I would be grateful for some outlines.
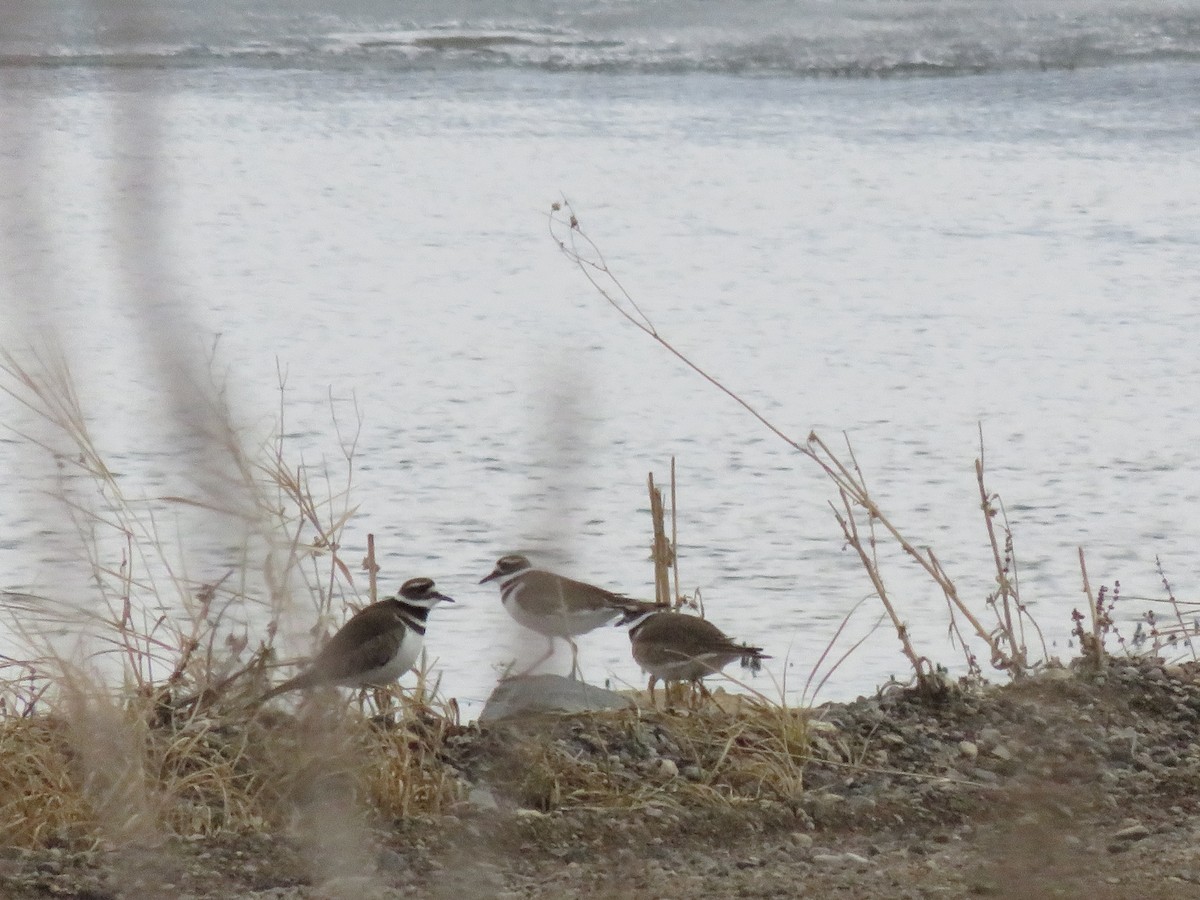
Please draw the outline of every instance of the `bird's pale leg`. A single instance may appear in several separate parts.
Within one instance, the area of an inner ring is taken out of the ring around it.
[[[649,679],[648,690],[650,697],[652,708],[657,709],[657,706],[655,694],[655,686],[658,679],[652,674]],[[666,682],[667,689],[669,692],[669,682]]]
[[[547,649],[545,653],[530,665],[520,672],[514,675],[506,676],[505,680],[509,680],[523,677],[527,675],[553,656],[554,648],[553,637],[547,636]]]
[[[570,672],[570,678],[581,681],[577,658],[578,654],[578,649],[577,645],[571,637],[566,638],[571,648],[572,652],[572,664]]]

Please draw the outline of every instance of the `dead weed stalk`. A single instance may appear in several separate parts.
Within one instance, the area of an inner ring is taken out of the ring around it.
[[[803,442],[792,438],[748,402],[679,350],[661,333],[611,269],[598,245],[584,232],[569,201],[553,202],[548,217],[549,233],[561,251],[614,310],[713,387],[734,401],[771,433],[821,468],[835,487],[841,504],[832,508],[847,543],[856,551],[912,668],[919,687],[925,694],[940,694],[944,686],[930,661],[912,645],[906,624],[889,595],[880,572],[876,552],[875,530],[878,525],[934,582],[945,596],[952,617],[962,616],[976,637],[987,646],[992,666],[1017,679],[1027,675],[1035,665],[1029,660],[1022,625],[1028,617],[1015,592],[1015,580],[1005,577],[1002,561],[997,563],[1000,577],[999,602],[988,602],[998,619],[996,627],[986,627],[959,595],[956,586],[932,550],[915,546],[879,507],[868,489],[848,441],[845,459],[837,454],[814,432]],[[989,495],[982,484],[982,453],[976,467],[994,549],[997,540],[991,522]],[[968,664],[978,667],[967,649]],[[860,516],[865,519],[866,535],[859,523]]]

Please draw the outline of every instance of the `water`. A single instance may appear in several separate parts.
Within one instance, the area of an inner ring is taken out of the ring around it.
[[[1194,0],[1150,2],[1143,0],[821,0],[732,0],[717,4],[694,0],[523,0],[516,2],[465,0],[414,0],[400,5],[384,0],[356,0],[333,9],[321,0],[220,0],[199,6],[186,0],[158,0],[154,3],[65,1],[46,11],[16,0],[0,2],[2,59],[18,65],[207,66],[228,61],[234,65],[321,69],[412,71],[531,69],[539,71],[662,74],[838,75],[955,74],[1021,70],[1069,69],[1148,61],[1195,61],[1200,52],[1200,13]]]
[[[131,30],[97,7],[68,4],[57,22],[3,12],[0,154],[4,347],[23,348],[33,321],[53,322],[69,350],[95,435],[132,495],[187,493],[190,470],[156,356],[176,304],[190,322],[176,349],[200,359],[217,333],[238,419],[261,434],[279,406],[277,365],[286,370],[288,440],[310,463],[342,456],[330,420],[331,393],[344,427],[362,410],[344,555],[353,564],[376,533],[385,588],[425,573],[460,603],[434,614],[428,645],[449,691],[472,711],[523,639],[482,577],[501,553],[525,548],[566,573],[644,597],[653,592],[645,479],[678,459],[682,586],[701,590],[713,621],[776,656],[756,687],[797,691],[843,615],[871,590],[826,504],[835,494],[818,470],[618,316],[558,252],[546,229],[550,203],[565,194],[627,287],[664,336],[801,442],[813,428],[835,446],[845,430],[880,504],[915,543],[933,547],[976,609],[993,586],[973,467],[982,423],[991,489],[1002,493],[1016,537],[1023,591],[1057,653],[1066,654],[1071,608],[1083,605],[1076,547],[1086,547],[1093,584],[1121,581],[1123,595],[1160,596],[1157,555],[1181,597],[1195,597],[1200,479],[1197,249],[1200,3],[963,3],[529,4],[389,9],[364,4],[333,15],[296,4],[247,6],[216,17],[166,5]],[[8,490],[0,521],[6,586],[53,593],[84,580],[60,559],[61,513],[44,498],[54,467],[10,435],[0,446]],[[884,576],[923,653],[953,665],[942,597],[905,562],[886,554]],[[886,626],[847,661],[822,696],[853,696],[906,669]],[[608,630],[582,639],[584,671],[592,681],[641,682],[622,631]],[[192,576],[220,577],[221,526],[201,518],[187,538]],[[854,638],[869,630],[879,611],[869,600],[850,623]],[[28,431],[28,417],[6,399],[4,420]],[[1126,599],[1127,620],[1147,605]]]

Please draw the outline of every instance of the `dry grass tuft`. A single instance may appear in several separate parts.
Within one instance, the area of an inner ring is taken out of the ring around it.
[[[32,415],[33,428],[17,436],[51,455],[64,475],[56,489],[69,537],[90,589],[67,597],[0,593],[0,610],[21,658],[0,657],[0,840],[12,846],[154,846],[169,836],[203,836],[223,832],[290,832],[312,847],[314,876],[339,875],[355,854],[368,852],[366,829],[370,821],[444,810],[461,797],[461,783],[438,759],[439,747],[457,723],[457,711],[422,670],[415,689],[382,691],[349,705],[334,693],[302,699],[295,714],[258,706],[278,654],[276,643],[296,605],[312,608],[296,618],[313,625],[303,657],[353,609],[378,598],[360,598],[349,566],[341,557],[342,533],[356,510],[348,501],[357,435],[334,419],[345,480],[287,459],[282,401],[275,435],[249,453],[216,385],[209,393],[210,452],[226,458],[226,479],[215,487],[195,480],[188,495],[145,498],[109,467],[90,433],[64,354],[30,352],[24,359],[0,350],[0,389]],[[190,576],[191,567],[211,568],[211,554],[184,545],[184,535],[218,539],[228,557],[210,577]],[[388,717],[370,716],[387,705]]]
[[[364,793],[372,808],[387,820],[427,814],[445,814],[464,797],[465,787],[461,779],[441,761],[441,751],[446,739],[457,727],[444,718],[412,719],[397,727],[386,729],[372,727],[362,736],[363,758],[369,762],[365,774]]]
[[[360,824],[446,811],[463,798],[463,782],[439,759],[447,736],[460,728],[445,719],[410,709],[398,723],[379,722],[340,701],[325,707],[315,698],[310,708],[293,714],[267,711],[256,714],[200,715],[173,723],[150,725],[146,707],[126,709],[101,728],[93,715],[85,721],[94,728],[85,736],[61,717],[46,715],[0,719],[0,844],[19,847],[92,846],[98,842],[154,844],[167,835],[208,836],[223,832],[304,832],[304,822],[330,816],[332,805],[344,806],[341,815]],[[320,833],[337,831],[326,820]],[[126,753],[118,766],[114,750]]]
[[[711,701],[693,709],[662,712],[651,708],[648,693],[637,694],[640,708],[584,715],[542,718],[529,723],[496,727],[472,747],[478,758],[458,763],[523,807],[546,811],[565,807],[596,810],[661,808],[713,810],[771,801],[793,804],[803,793],[805,768],[813,759],[849,764],[850,755],[813,711],[787,708],[752,697],[716,690]]]
[[[56,718],[41,715],[30,717],[7,717],[0,720],[0,818],[0,843],[7,846],[32,847],[89,844],[94,818],[93,811],[79,787],[73,773],[73,752],[64,722]]]

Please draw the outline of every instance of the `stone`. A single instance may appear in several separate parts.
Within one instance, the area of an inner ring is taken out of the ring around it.
[[[812,836],[801,832],[792,832],[789,837],[792,843],[798,850],[810,850],[814,844],[814,840]]]
[[[629,697],[576,680],[557,675],[546,674],[507,679],[499,682],[488,699],[479,717],[481,723],[515,719],[546,714],[563,714],[632,708],[635,704]]]
[[[658,758],[652,766],[653,773],[661,778],[668,779],[675,778],[680,773],[677,764],[669,758]]]
[[[842,854],[834,853],[814,853],[811,860],[816,864],[830,867],[843,865],[845,861]]]
[[[1132,842],[1146,837],[1151,834],[1150,829],[1143,824],[1137,823],[1125,827],[1120,830],[1113,836],[1115,840],[1119,841]]]
[[[476,810],[482,812],[494,812],[499,810],[499,805],[494,794],[489,788],[481,786],[472,787],[468,795],[467,800],[471,807]]]

